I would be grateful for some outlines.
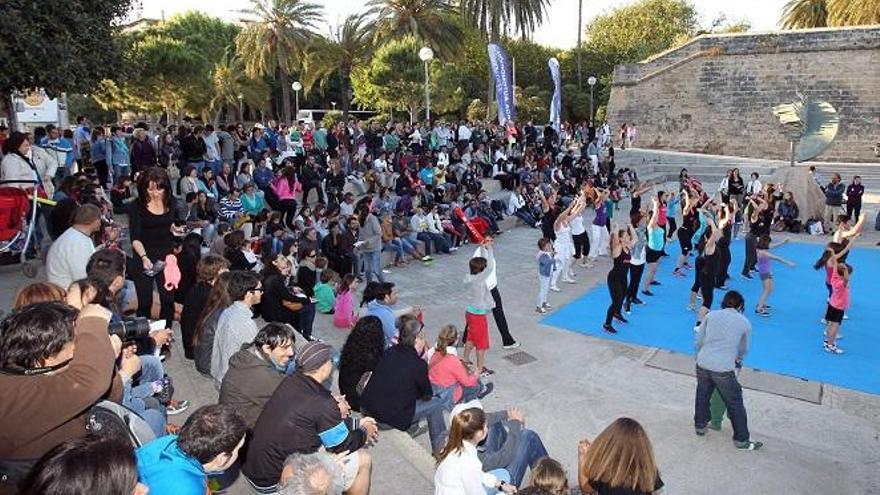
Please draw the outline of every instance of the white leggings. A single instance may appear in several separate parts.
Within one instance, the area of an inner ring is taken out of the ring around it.
[[[609,246],[609,234],[605,226],[599,226],[594,224],[590,226],[590,247],[589,258],[594,259],[601,255],[607,255]]]

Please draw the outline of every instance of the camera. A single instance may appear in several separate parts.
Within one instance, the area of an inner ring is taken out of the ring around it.
[[[118,322],[111,323],[108,328],[109,335],[117,335],[123,342],[138,339],[148,338],[151,330],[149,319],[142,317],[124,319]]]

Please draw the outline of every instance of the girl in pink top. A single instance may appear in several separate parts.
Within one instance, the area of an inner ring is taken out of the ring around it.
[[[334,325],[339,328],[350,329],[354,327],[357,321],[357,315],[354,304],[353,295],[357,288],[358,282],[354,275],[349,273],[344,276],[341,282],[335,299],[333,313]]]
[[[453,397],[454,403],[463,402],[484,397],[490,393],[494,387],[492,383],[481,384],[479,374],[475,371],[469,370],[454,352],[454,345],[458,339],[458,332],[456,327],[450,323],[441,328],[433,354],[429,362],[429,379],[433,386],[445,389],[454,387]]]
[[[835,344],[839,336],[839,329],[844,317],[845,311],[850,306],[850,295],[849,280],[852,269],[849,265],[839,260],[845,254],[846,248],[833,255],[833,248],[828,248],[823,256],[826,260],[825,265],[830,268],[830,280],[831,292],[828,302],[825,317],[826,324],[825,337],[823,347],[826,352],[839,355],[845,352]]]

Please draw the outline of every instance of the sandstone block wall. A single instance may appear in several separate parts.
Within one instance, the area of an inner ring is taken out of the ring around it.
[[[758,34],[706,35],[698,37],[682,46],[640,63],[623,65],[615,68],[607,116],[612,128],[619,129],[624,122],[634,122],[639,130],[636,146],[649,148],[764,158],[787,159],[789,144],[771,110],[774,105],[794,101],[796,88],[810,96],[826,100],[836,108],[841,118],[837,139],[818,160],[859,162],[878,161],[872,149],[880,140],[880,26],[855,28],[800,30]]]

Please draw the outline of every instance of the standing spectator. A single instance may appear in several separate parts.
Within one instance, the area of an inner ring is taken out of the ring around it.
[[[206,144],[203,137],[204,127],[198,125],[193,128],[192,132],[188,132],[185,126],[181,127],[180,149],[181,151],[181,161],[186,164],[192,165],[197,170],[201,170],[205,163],[205,156],[207,149]]]
[[[846,187],[842,182],[840,174],[835,173],[832,177],[831,181],[826,185],[823,191],[825,195],[825,207],[823,216],[826,222],[830,223],[831,229],[836,223],[836,218],[841,212],[843,201],[843,197]]]
[[[100,231],[102,223],[101,218],[102,212],[97,206],[90,204],[85,204],[77,208],[73,216],[73,225],[66,230],[51,245],[46,258],[46,272],[48,281],[66,289],[75,281],[86,277],[86,266],[89,259],[95,251],[92,235]]]
[[[138,172],[143,171],[153,166],[157,165],[157,156],[155,147],[147,135],[145,130],[141,128],[134,129],[131,151],[131,165],[134,172]]]
[[[254,428],[243,470],[246,478],[258,493],[273,493],[277,488],[287,456],[295,453],[312,454],[323,448],[332,453],[349,452],[342,460],[347,495],[365,495],[369,492],[371,472],[371,456],[362,449],[368,441],[378,440],[378,428],[375,419],[364,417],[357,421],[350,416],[350,408],[343,395],[334,397],[323,384],[333,375],[332,347],[325,343],[313,342],[303,346],[296,358],[296,373],[284,379],[266,405]]]
[[[253,318],[252,307],[260,302],[263,292],[263,287],[257,274],[243,271],[232,271],[227,290],[232,304],[223,311],[217,323],[212,352],[211,373],[217,387],[219,388],[228,368],[230,357],[241,349],[242,345],[253,341],[257,335],[258,330]]]
[[[249,429],[253,429],[262,410],[284,378],[290,360],[294,354],[295,333],[290,325],[277,323],[269,323],[259,330],[253,342],[246,344],[229,359],[229,367],[220,387],[219,403],[230,406],[241,414]]]
[[[137,449],[138,469],[140,479],[154,494],[203,495],[209,492],[207,476],[213,473],[221,473],[234,464],[245,439],[247,428],[244,420],[233,408],[223,405],[209,405],[198,409],[187,420],[181,429],[179,435],[165,435]]]
[[[113,174],[116,179],[123,176],[131,176],[131,165],[129,148],[124,135],[124,129],[113,125],[110,129],[110,139],[109,143],[111,151],[107,154],[111,157],[111,163]]]
[[[359,244],[358,249],[362,253],[363,257],[367,283],[372,282],[374,277],[380,282],[384,282],[381,263],[382,235],[382,230],[378,218],[371,211],[370,199],[359,202],[356,212],[360,226],[359,233]]]
[[[440,452],[445,442],[446,428],[443,412],[451,408],[449,394],[435,396],[429,380],[427,363],[420,357],[427,346],[424,337],[423,325],[414,317],[402,317],[399,342],[387,351],[374,370],[362,396],[362,411],[366,414],[373,416],[379,421],[402,431],[406,431],[423,419],[427,419],[432,452],[436,454]]]
[[[107,141],[105,138],[105,132],[103,127],[97,127],[92,130],[89,147],[89,161],[91,165],[95,170],[98,175],[102,187],[107,187],[110,175],[108,166]]]
[[[215,176],[219,174],[222,163],[219,139],[218,135],[214,130],[214,126],[208,123],[205,127],[204,135],[203,139],[205,144],[205,159],[207,166],[210,166]]]
[[[725,405],[734,430],[733,440],[736,447],[742,450],[759,450],[763,443],[750,441],[746,411],[743,403],[742,390],[734,370],[742,366],[742,360],[748,351],[751,326],[743,314],[745,303],[741,294],[736,291],[729,291],[724,297],[721,310],[712,311],[704,318],[697,335],[696,344],[696,368],[697,384],[694,419],[696,435],[704,437],[710,417],[710,399],[714,390],[718,390]]]
[[[859,218],[861,213],[862,203],[862,197],[864,193],[864,186],[862,185],[860,176],[854,176],[852,183],[846,188],[846,214],[851,218]]]

